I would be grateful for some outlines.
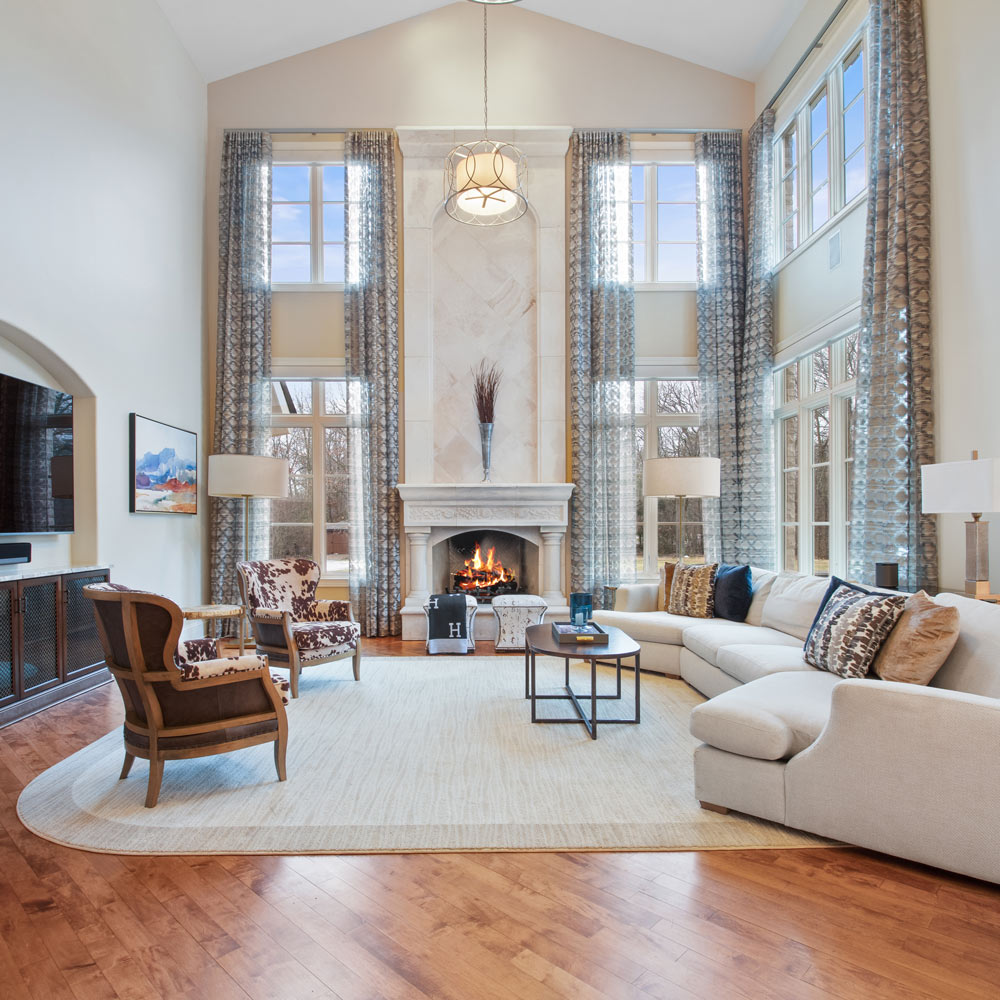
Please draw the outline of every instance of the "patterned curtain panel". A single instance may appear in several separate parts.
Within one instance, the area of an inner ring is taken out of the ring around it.
[[[773,243],[774,221],[773,158],[774,110],[764,111],[750,129],[748,140],[748,192],[750,200],[747,244],[745,321],[739,352],[740,373],[737,388],[737,447],[739,490],[739,527],[734,554],[736,561],[772,570],[776,563],[773,446]]]
[[[740,132],[697,133],[695,141],[698,211],[698,253],[697,304],[698,357],[702,399],[700,438],[702,454],[721,459],[721,498],[703,501],[706,556],[709,560],[737,561],[738,543],[741,535],[739,481],[739,416],[738,389],[741,373],[741,355],[746,299],[742,179],[742,146]]]
[[[570,416],[573,475],[576,486],[571,502],[570,541],[572,591],[591,593],[595,607],[603,607],[604,586],[634,579],[636,544],[637,467],[633,381],[635,368],[634,305],[632,278],[630,198],[630,144],[626,133],[602,131],[575,132],[571,138],[571,187],[569,269],[570,291]]]
[[[227,131],[224,136],[220,191],[219,248],[219,289],[213,454],[265,454],[270,416],[269,384],[271,351],[270,232],[271,222],[271,136],[262,131]],[[211,498],[210,592],[213,602],[240,603],[235,565],[244,555],[244,509],[243,500]],[[250,553],[252,558],[267,558],[269,536],[269,505],[263,501],[251,502]]]
[[[920,466],[934,462],[930,311],[930,162],[926,65],[920,0],[870,0],[870,70],[872,139],[869,166],[868,210],[861,313],[850,546],[850,571],[857,580],[872,580],[876,561],[898,562],[901,590],[936,589],[938,577],[935,519],[921,514]]]
[[[396,136],[393,130],[361,130],[348,132],[346,142],[347,197],[345,207],[346,258],[345,327],[348,403],[351,535],[350,548],[350,578],[351,600],[357,610],[363,633],[369,636],[396,635],[401,632],[400,512],[396,486],[399,474],[399,421],[398,256],[395,154]]]

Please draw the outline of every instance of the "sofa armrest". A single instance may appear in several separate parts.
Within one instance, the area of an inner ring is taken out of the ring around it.
[[[620,585],[617,590],[614,610],[618,612],[655,612],[657,608],[658,584],[653,582],[648,584],[628,584]]]
[[[846,680],[835,685],[828,723],[815,743],[789,761],[785,776],[787,825],[995,882],[1000,878],[1000,700],[960,692],[882,681]]]

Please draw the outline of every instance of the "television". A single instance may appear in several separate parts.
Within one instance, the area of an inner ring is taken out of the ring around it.
[[[66,533],[74,531],[73,434],[73,397],[69,394],[0,373],[0,534]]]

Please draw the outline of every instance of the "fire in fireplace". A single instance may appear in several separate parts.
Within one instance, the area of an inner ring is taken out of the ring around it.
[[[484,560],[480,546],[477,542],[472,558],[465,561],[465,569],[457,572],[452,576],[455,590],[471,594],[476,597],[488,597],[516,592],[518,586],[515,572],[505,567],[500,559],[495,554],[495,548],[490,547]]]
[[[449,573],[449,588],[451,592],[468,594],[483,602],[488,602],[495,596],[520,592],[522,588],[521,571],[523,567],[523,540],[515,536],[497,532],[469,533],[449,539],[450,562]]]

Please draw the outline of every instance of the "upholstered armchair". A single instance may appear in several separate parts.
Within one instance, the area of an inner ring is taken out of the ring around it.
[[[359,681],[361,659],[360,626],[354,621],[349,601],[316,599],[316,592],[320,577],[319,565],[310,559],[287,559],[243,562],[237,564],[240,592],[259,650],[267,654],[273,667],[289,667],[292,698],[297,698],[301,668],[345,658],[352,658],[354,679]]]
[[[93,601],[98,629],[108,668],[118,684],[127,711],[124,726],[125,760],[119,779],[126,779],[136,757],[149,760],[149,778],[145,806],[155,807],[162,782],[164,762],[219,754],[273,741],[275,766],[279,780],[284,781],[288,726],[285,709],[287,682],[270,674],[265,656],[218,657],[215,639],[196,639],[179,643],[183,620],[180,608],[166,597],[113,584],[98,584],[85,587],[82,592]]]

